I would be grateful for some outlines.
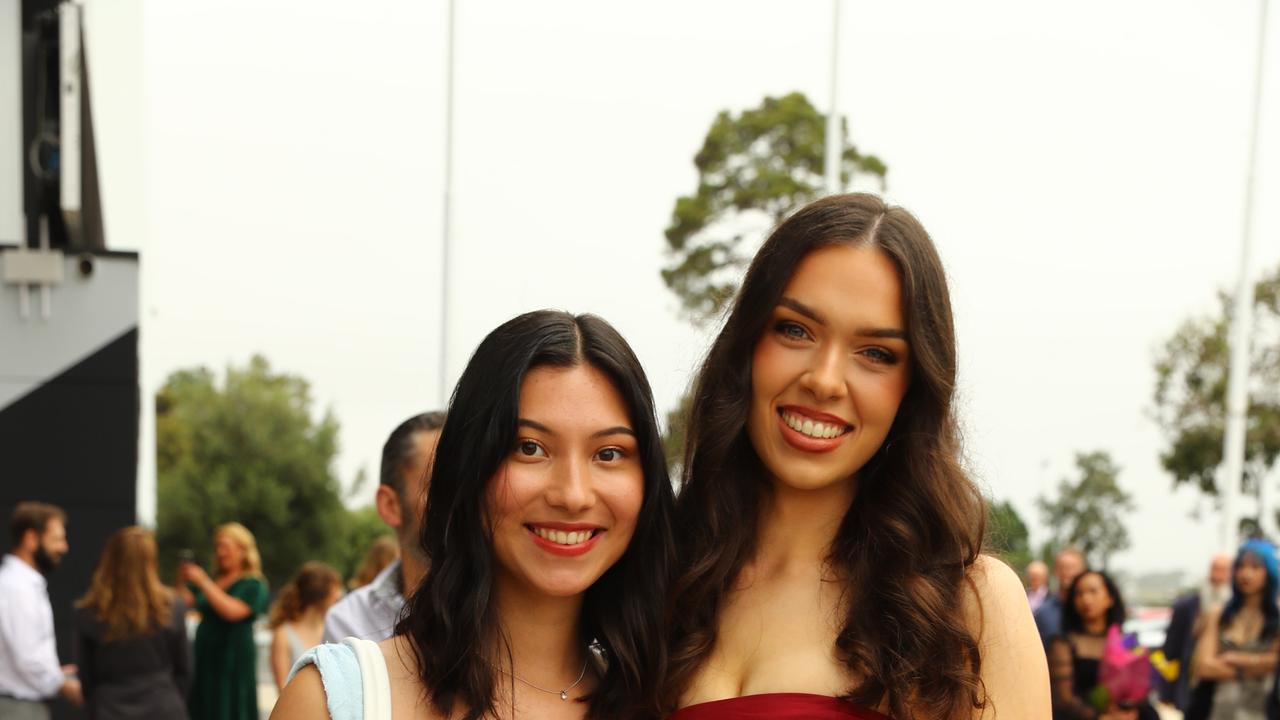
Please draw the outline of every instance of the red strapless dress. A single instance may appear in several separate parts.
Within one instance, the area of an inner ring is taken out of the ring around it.
[[[681,709],[669,716],[667,720],[892,720],[888,716],[873,710],[862,708],[835,697],[805,693],[766,693],[695,704]]]

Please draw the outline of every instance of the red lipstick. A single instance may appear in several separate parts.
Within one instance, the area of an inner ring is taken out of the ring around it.
[[[605,531],[597,525],[586,523],[541,522],[534,524],[526,525],[526,530],[536,546],[551,554],[564,557],[571,557],[583,555],[591,550]],[[577,532],[588,531],[592,533],[589,538],[581,542],[569,545],[557,543],[542,537],[534,531],[534,527],[550,530],[554,530],[566,532]]]

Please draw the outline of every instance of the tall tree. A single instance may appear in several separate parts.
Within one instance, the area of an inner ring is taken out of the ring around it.
[[[349,571],[349,541],[364,541],[349,536],[353,525],[341,499],[333,469],[339,425],[330,412],[313,419],[309,384],[300,377],[273,372],[265,358],[254,356],[245,368],[229,367],[221,387],[208,369],[181,370],[171,375],[157,395],[157,538],[164,568],[171,568],[178,549],[193,549],[202,560],[210,556],[213,528],[228,521],[240,521],[256,535],[268,581],[278,588],[304,561],[318,559],[338,564],[341,570]],[[359,535],[369,534],[363,523]]]
[[[1222,461],[1229,354],[1228,336],[1233,306],[1231,295],[1219,293],[1218,310],[1212,315],[1187,319],[1157,353],[1153,414],[1168,444],[1159,457],[1164,468],[1173,476],[1174,486],[1189,483],[1208,496],[1216,496],[1219,490],[1215,474]],[[1263,490],[1263,481],[1280,455],[1280,267],[1267,273],[1255,286],[1254,322],[1251,344],[1245,450],[1245,469],[1241,490],[1256,495]],[[1257,518],[1247,518],[1246,522],[1256,527]]]
[[[733,295],[747,263],[768,230],[798,208],[824,194],[825,118],[802,93],[794,92],[782,97],[766,97],[760,106],[735,115],[726,110],[716,116],[694,161],[698,171],[697,190],[676,200],[670,224],[665,232],[669,261],[662,273],[664,281],[680,300],[683,309],[696,324],[717,316]],[[873,175],[883,185],[887,168],[876,156],[861,153],[849,141],[847,127],[842,120],[841,177],[846,186],[857,173]]]
[[[1041,495],[1036,502],[1044,524],[1051,532],[1050,547],[1076,546],[1082,550],[1091,563],[1096,563],[1105,569],[1113,552],[1129,548],[1130,541],[1124,514],[1134,509],[1132,498],[1118,484],[1119,468],[1107,452],[1101,451],[1076,454],[1075,463],[1079,475],[1075,480],[1064,478],[1058,483],[1056,500]]]
[[[988,510],[987,535],[984,548],[999,557],[1016,570],[1021,573],[1033,558],[1030,544],[1028,528],[1012,504],[1007,501],[995,502],[989,501]]]

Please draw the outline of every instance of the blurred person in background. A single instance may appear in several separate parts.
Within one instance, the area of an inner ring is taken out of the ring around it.
[[[381,536],[373,543],[358,570],[348,583],[348,588],[352,590],[358,589],[372,583],[381,572],[400,557],[399,545],[396,539],[390,536]]]
[[[305,563],[294,577],[281,590],[271,611],[269,625],[273,631],[270,653],[272,671],[278,688],[283,688],[288,673],[296,660],[309,648],[322,643],[325,613],[342,595],[341,575],[333,567],[321,562],[314,561]]]
[[[1074,581],[1087,567],[1084,555],[1079,549],[1069,546],[1059,551],[1054,557],[1053,572],[1057,582],[1057,592],[1047,596],[1034,612],[1034,619],[1042,641],[1046,647],[1052,637],[1062,632],[1062,617],[1064,609],[1068,604],[1070,588]]]
[[[0,565],[0,718],[7,720],[43,720],[51,717],[46,701],[60,694],[77,707],[82,703],[81,684],[74,676],[74,665],[60,665],[57,654],[52,609],[47,590],[46,575],[54,570],[69,549],[65,529],[65,513],[56,506],[34,502],[21,502],[15,508],[10,523],[12,546]]]
[[[1049,595],[1048,582],[1048,567],[1043,561],[1035,560],[1028,564],[1026,569],[1027,587],[1027,597],[1031,609],[1034,614]]]
[[[1078,575],[1068,587],[1066,597],[1070,599],[1062,607],[1061,632],[1050,639],[1048,649],[1054,720],[1159,720],[1159,714],[1146,700],[1127,708],[1117,707],[1114,703],[1105,710],[1099,711],[1092,704],[1099,685],[1099,671],[1110,627],[1122,627],[1126,614],[1123,598],[1114,582],[1104,571],[1088,570]]]
[[[174,591],[162,584],[157,574],[157,547],[151,531],[134,525],[117,531],[107,540],[87,593],[77,601],[74,618],[78,665],[88,717],[92,720],[124,720],[134,718],[187,718],[186,695],[191,679],[191,658],[185,623],[186,606]]]
[[[1175,706],[1179,711],[1187,712],[1191,705],[1191,683],[1193,655],[1209,611],[1225,604],[1231,597],[1232,556],[1225,554],[1216,554],[1212,558],[1207,579],[1199,588],[1180,597],[1174,601],[1171,618],[1162,650],[1166,660],[1178,662],[1178,675],[1172,682],[1162,685],[1160,694],[1162,700]]]
[[[382,453],[380,483],[375,495],[375,506],[381,519],[395,531],[400,551],[400,559],[388,565],[368,584],[349,594],[330,609],[325,618],[324,641],[337,642],[349,637],[380,641],[391,637],[407,598],[426,573],[427,562],[419,541],[429,473],[436,446],[445,417],[443,412],[434,411],[413,416],[396,427],[384,445]]]
[[[1202,683],[1210,681],[1214,683],[1207,717],[1211,720],[1264,720],[1277,662],[1277,635],[1280,628],[1280,610],[1276,599],[1280,578],[1274,545],[1266,541],[1252,539],[1241,547],[1232,566],[1232,596],[1223,607],[1209,610],[1195,653],[1195,673]],[[1188,717],[1195,719],[1201,711],[1196,707],[1188,711]]]
[[[193,720],[256,720],[258,716],[256,677],[256,652],[253,636],[253,621],[268,608],[268,588],[262,574],[260,557],[253,534],[240,523],[232,522],[220,526],[215,530],[214,543],[217,577],[212,577],[196,563],[184,562],[178,568],[179,592],[188,605],[200,612],[201,620],[195,636],[195,677],[188,705]]]

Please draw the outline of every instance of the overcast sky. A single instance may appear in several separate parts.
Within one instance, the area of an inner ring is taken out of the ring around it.
[[[1075,451],[1111,451],[1140,509],[1131,516],[1132,549],[1114,558],[1120,569],[1203,571],[1216,537],[1216,522],[1187,519],[1198,497],[1173,487],[1157,461],[1163,440],[1149,418],[1154,352],[1184,318],[1213,310],[1217,290],[1233,286],[1238,268],[1258,6],[1253,0],[1036,3],[1017,1],[844,2],[839,92],[856,144],[889,164],[889,198],[915,212],[933,235],[950,273],[960,344],[962,410],[971,467],[993,498],[1011,500],[1042,541],[1034,500],[1070,471]],[[143,252],[145,380],[154,385],[178,367],[241,364],[255,351],[312,382],[319,408],[332,407],[343,427],[337,472],[348,482],[361,467],[376,476],[381,441],[404,416],[438,405],[445,53],[444,2],[277,2],[258,0],[89,0],[88,37],[109,247]],[[518,312],[546,306],[599,313],[617,325],[638,351],[664,410],[679,397],[708,341],[684,322],[657,272],[664,262],[662,234],[676,197],[694,189],[693,156],[716,112],[754,107],[765,96],[803,90],[820,108],[829,102],[830,3],[826,0],[734,0],[627,3],[458,0],[454,228],[447,372],[452,383],[483,334]],[[1257,268],[1280,262],[1280,41],[1273,12],[1258,181]]]

